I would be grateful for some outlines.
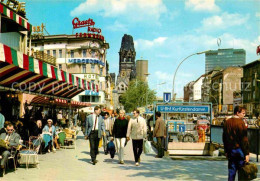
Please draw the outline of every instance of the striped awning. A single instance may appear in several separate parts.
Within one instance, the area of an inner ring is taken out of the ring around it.
[[[54,99],[52,103],[54,105],[61,107],[69,107],[70,105],[68,104],[71,104],[72,109],[73,108],[80,108],[87,107],[91,106],[91,104],[86,102],[72,101],[69,103],[69,101],[64,99]],[[49,105],[50,103],[50,98],[48,97],[41,96],[37,96],[35,97],[34,97],[30,103],[31,104],[32,104]]]
[[[65,98],[71,98],[75,96],[85,90],[91,90],[98,93],[98,86],[93,83],[88,82],[84,79],[82,79],[64,71],[57,68],[40,60],[28,56],[5,45],[0,43],[0,85],[6,87],[17,89],[22,91],[29,92],[38,93],[44,95],[50,95]]]
[[[27,21],[28,20],[24,18],[17,14],[13,11],[0,2],[0,13],[6,16],[17,23],[18,24],[22,26],[30,32],[32,32],[32,25]]]

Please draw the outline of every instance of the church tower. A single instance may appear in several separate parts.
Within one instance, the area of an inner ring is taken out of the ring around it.
[[[120,94],[124,93],[127,89],[128,85],[131,80],[136,78],[136,70],[135,61],[136,53],[135,51],[133,37],[130,35],[124,34],[124,36],[122,38],[121,47],[119,53],[119,73],[117,77],[117,90],[119,94]]]

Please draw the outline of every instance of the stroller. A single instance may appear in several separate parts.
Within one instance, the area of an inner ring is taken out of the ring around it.
[[[110,154],[110,157],[113,159],[115,155],[116,151],[114,142],[111,140],[107,145],[107,150]]]

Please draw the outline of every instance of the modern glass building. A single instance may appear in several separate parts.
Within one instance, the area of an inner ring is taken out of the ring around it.
[[[243,49],[220,49],[216,50],[212,50],[206,53],[205,57],[206,57],[205,73],[207,73],[217,67],[223,68],[224,69],[231,66],[241,66],[245,65],[246,57],[246,51]]]

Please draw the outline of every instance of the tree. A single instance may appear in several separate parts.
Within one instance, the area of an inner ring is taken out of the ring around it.
[[[154,103],[152,102],[156,100],[156,93],[155,91],[150,89],[147,82],[146,82],[139,80],[135,79],[137,80],[130,81],[127,91],[122,95],[120,99],[120,103],[122,103],[127,113],[138,107],[147,106],[146,104],[146,100],[147,98],[147,103],[148,105]]]

